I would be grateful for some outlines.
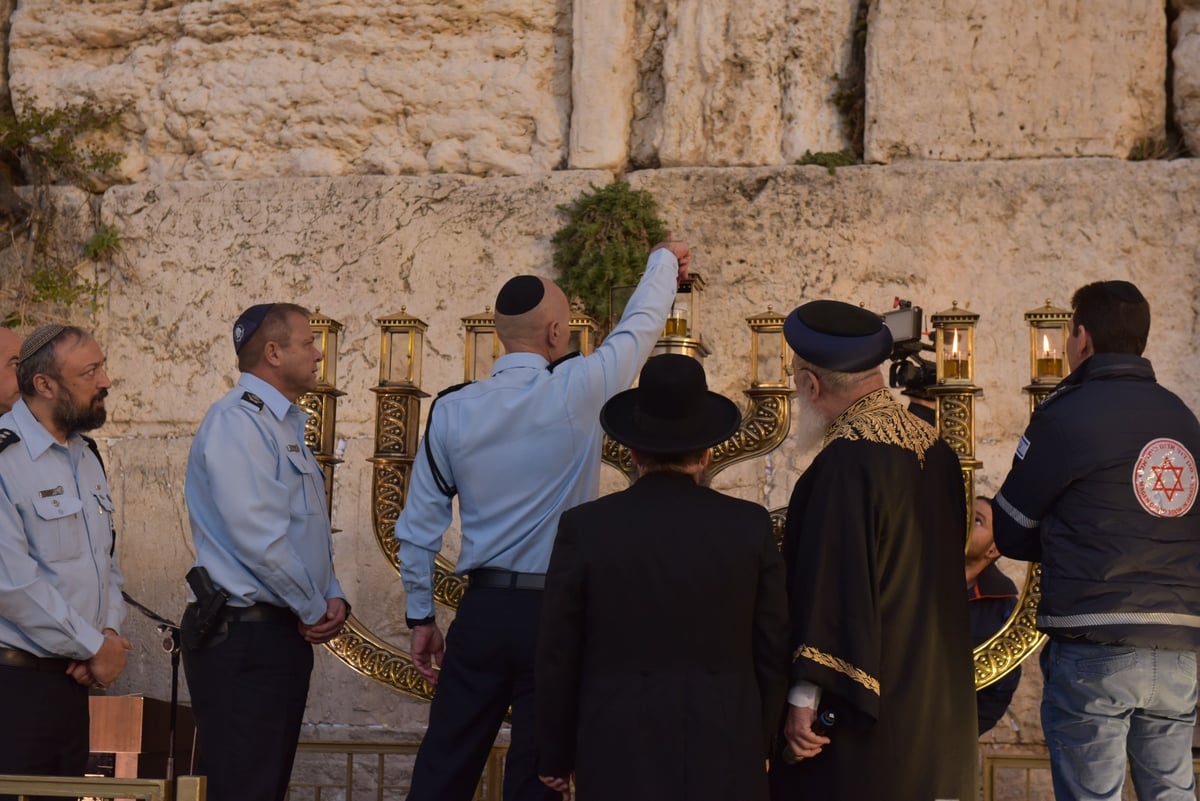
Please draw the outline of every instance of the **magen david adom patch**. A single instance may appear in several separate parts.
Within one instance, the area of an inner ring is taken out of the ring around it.
[[[1141,506],[1149,513],[1158,517],[1178,517],[1188,513],[1200,489],[1194,456],[1180,443],[1172,439],[1161,438],[1149,442],[1140,453],[1133,471],[1133,489]]]

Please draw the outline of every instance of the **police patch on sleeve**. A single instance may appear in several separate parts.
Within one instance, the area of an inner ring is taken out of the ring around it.
[[[1140,505],[1149,513],[1157,517],[1178,517],[1187,513],[1191,508],[1199,490],[1196,462],[1192,454],[1179,442],[1168,438],[1160,438],[1150,442],[1142,449],[1135,464],[1132,479],[1134,491]]]
[[[1016,450],[1016,457],[1023,460],[1031,443],[1026,436],[1022,436]]]

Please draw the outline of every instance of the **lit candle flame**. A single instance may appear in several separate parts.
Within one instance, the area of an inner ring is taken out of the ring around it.
[[[1044,357],[1049,358],[1051,354],[1048,337],[1047,335],[1043,335],[1043,345]]]
[[[959,345],[959,338],[958,329],[954,329],[954,335],[951,353],[951,358],[956,360],[958,359]]]

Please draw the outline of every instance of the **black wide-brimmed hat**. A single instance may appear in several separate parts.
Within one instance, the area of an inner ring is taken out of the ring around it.
[[[649,358],[641,372],[638,387],[616,394],[603,407],[599,416],[602,427],[616,441],[634,450],[649,454],[673,454],[701,450],[726,440],[738,430],[741,420],[740,411],[734,402],[717,393],[708,390],[704,369],[696,359],[678,354],[666,354]]]
[[[890,356],[894,342],[890,332],[879,315],[851,304],[832,300],[815,300],[797,307],[784,320],[784,336],[789,345],[798,356],[812,365],[834,371],[851,373],[866,370],[880,364]]]

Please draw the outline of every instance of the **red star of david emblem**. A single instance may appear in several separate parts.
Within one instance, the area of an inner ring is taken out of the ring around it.
[[[1162,465],[1150,467],[1156,478],[1151,490],[1164,492],[1169,503],[1172,499],[1175,493],[1184,491],[1182,480],[1183,467],[1174,466],[1169,455],[1164,457]],[[1174,484],[1168,487],[1164,482],[1164,475],[1169,473],[1174,480]]]

